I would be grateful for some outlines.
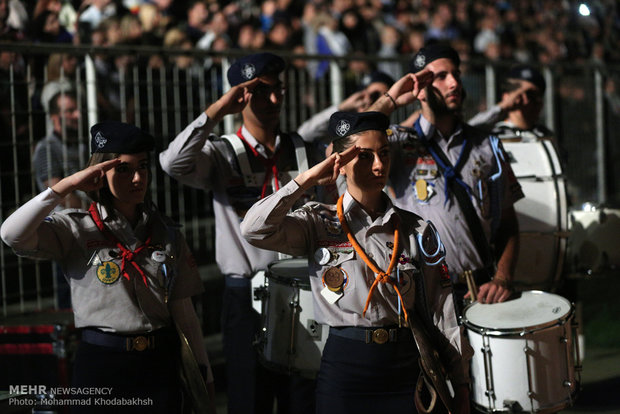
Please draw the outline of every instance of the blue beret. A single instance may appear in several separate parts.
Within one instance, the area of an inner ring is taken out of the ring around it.
[[[376,130],[385,132],[389,125],[389,118],[383,113],[374,111],[357,113],[358,112],[345,112],[339,111],[331,115],[328,126],[328,135],[334,139],[343,138],[361,132],[369,130]]]
[[[154,137],[133,125],[116,121],[106,121],[93,125],[90,130],[91,136],[91,153],[108,153],[133,154],[151,151],[154,147]]]
[[[450,46],[439,43],[435,43],[430,45],[429,45],[422,48],[417,52],[411,61],[409,67],[410,73],[416,73],[420,71],[433,61],[438,59],[445,58],[449,59],[458,67],[460,64],[460,59],[458,53]]]
[[[538,87],[541,92],[544,92],[546,88],[546,83],[542,73],[533,67],[528,65],[516,65],[511,68],[507,76],[508,79],[515,79],[528,81]]]
[[[241,57],[232,64],[228,70],[227,75],[228,80],[231,86],[235,86],[241,83],[248,81],[266,74],[278,74],[284,70],[285,66],[284,60],[280,57],[271,53],[264,52]]]
[[[373,83],[377,83],[377,82],[386,84],[390,88],[395,81],[390,75],[380,71],[375,71],[363,77],[361,83],[362,88],[366,88],[368,86]]]

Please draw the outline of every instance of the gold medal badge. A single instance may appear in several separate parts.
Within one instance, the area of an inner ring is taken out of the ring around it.
[[[120,275],[120,270],[119,266],[115,263],[110,261],[106,261],[101,264],[97,269],[97,276],[100,281],[105,284],[111,284],[115,282],[119,279]]]
[[[418,199],[422,201],[426,201],[428,197],[427,184],[426,180],[422,179],[418,179],[415,184],[416,194]]]
[[[328,289],[335,292],[339,291],[343,287],[344,281],[344,273],[340,268],[336,267],[331,267],[327,269],[323,276],[323,280]]]

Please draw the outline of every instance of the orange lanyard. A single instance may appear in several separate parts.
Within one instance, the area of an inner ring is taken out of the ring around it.
[[[408,316],[401,294],[395,281],[392,280],[389,275],[392,273],[398,261],[399,237],[398,227],[395,228],[394,235],[393,250],[389,266],[386,272],[382,272],[368,257],[362,248],[356,240],[349,227],[343,212],[343,195],[338,199],[337,206],[337,214],[343,230],[351,244],[354,248],[356,252],[370,269],[377,275],[369,290],[362,316],[363,314],[364,318],[373,293],[378,283],[390,283],[397,293],[407,322]]]

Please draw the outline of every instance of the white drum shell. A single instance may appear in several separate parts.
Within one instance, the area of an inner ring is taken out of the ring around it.
[[[472,399],[480,410],[491,412],[503,411],[554,412],[571,405],[573,396],[576,390],[573,338],[571,323],[573,316],[573,309],[570,303],[568,312],[536,327],[523,326],[520,330],[512,326],[508,328],[484,327],[472,324],[467,318],[468,311],[477,306],[485,307],[491,316],[494,312],[493,308],[504,304],[483,305],[476,303],[465,309],[465,324],[474,355],[471,362]],[[544,300],[554,300],[553,295],[540,292],[524,292],[525,299],[515,305],[531,306],[530,311],[535,313],[540,304],[536,297],[532,300],[531,295],[545,295]],[[558,296],[564,303],[560,306],[565,310],[567,301]]]
[[[303,269],[307,269],[307,259],[290,259],[270,265],[270,270],[266,274],[266,288],[267,294],[264,301],[262,342],[259,347],[259,352],[264,364],[274,369],[289,373],[294,372],[306,377],[314,378],[319,370],[322,352],[329,332],[329,326],[318,324],[314,319],[314,310],[312,294],[309,285],[309,277],[306,271],[306,277],[299,285],[298,278],[293,277],[287,278],[285,274],[276,275],[271,271],[281,262],[286,266],[297,268],[294,273],[303,273]]]
[[[525,197],[517,202],[514,207],[518,218],[520,234],[520,242],[518,260],[515,272],[515,287],[519,290],[535,289],[552,290],[557,283],[562,273],[566,249],[567,225],[568,212],[567,207],[566,181],[562,174],[562,169],[555,148],[550,140],[542,140],[538,142],[504,142],[503,146],[510,159],[511,166],[523,190]]]

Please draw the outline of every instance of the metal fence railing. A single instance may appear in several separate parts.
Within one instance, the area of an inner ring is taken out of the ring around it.
[[[202,51],[181,51],[157,48],[121,47],[113,50],[71,46],[0,44],[1,62],[10,62],[0,69],[0,221],[4,220],[13,210],[38,192],[31,162],[33,148],[49,131],[48,101],[52,92],[74,90],[80,116],[77,140],[88,146],[88,125],[104,119],[116,119],[133,123],[152,133],[156,139],[156,151],[161,151],[193,119],[228,88],[225,73],[229,64],[241,51],[217,55]],[[543,122],[555,132],[563,160],[572,204],[577,206],[585,202],[614,204],[620,202],[620,164],[612,162],[620,152],[620,68],[570,64],[543,68],[548,81]],[[286,93],[281,122],[283,130],[295,130],[303,121],[324,108],[343,99],[355,90],[360,77],[352,68],[351,62],[357,60],[372,68],[380,60],[376,58],[353,57],[297,56],[282,54],[289,62]],[[154,200],[164,212],[182,224],[189,244],[208,274],[218,274],[214,262],[214,226],[209,194],[182,186],[159,170],[154,162],[152,189]],[[0,244],[1,287],[0,316],[53,307],[57,290],[54,265],[17,258],[7,246]],[[468,62],[463,72],[463,81],[468,94],[464,111],[467,120],[497,98],[497,82],[509,63]],[[216,133],[232,132],[239,121],[238,117],[230,116],[217,127]],[[330,68],[323,77],[317,77],[313,68],[325,60]],[[411,108],[406,108],[393,115],[394,122],[405,119]],[[390,60],[407,68],[408,56]]]

